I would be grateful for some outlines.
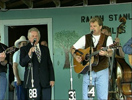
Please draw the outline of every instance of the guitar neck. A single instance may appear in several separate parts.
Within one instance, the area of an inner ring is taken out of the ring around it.
[[[107,47],[103,47],[103,49],[101,49],[92,53],[91,56],[97,55],[101,50],[107,51],[106,50],[109,48]]]
[[[11,53],[15,51],[16,47],[12,46],[12,47],[7,48],[4,52],[7,54]]]
[[[96,55],[102,50],[99,50],[94,52],[90,55],[92,56]]]

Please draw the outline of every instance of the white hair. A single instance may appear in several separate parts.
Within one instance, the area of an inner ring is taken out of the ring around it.
[[[27,35],[28,39],[31,35],[31,31],[36,31],[38,34],[40,40],[40,31],[35,27],[31,28],[28,30],[28,37]]]

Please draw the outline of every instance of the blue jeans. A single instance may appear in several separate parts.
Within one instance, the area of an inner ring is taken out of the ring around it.
[[[17,100],[27,100],[26,97],[26,90],[23,86],[23,82],[20,83],[22,84],[18,86],[16,81],[15,83],[14,81],[14,83],[16,90],[17,94],[16,92],[17,96]]]
[[[0,72],[0,100],[4,100],[6,91],[7,83],[6,73],[4,72]]]
[[[109,75],[109,71],[107,67],[106,69],[96,72],[92,71],[91,73],[92,77],[92,85],[94,85],[96,89],[97,95],[97,99],[100,100],[107,100],[108,98],[108,87]],[[83,77],[83,84],[82,89],[83,87],[83,100],[88,100],[89,99],[88,96],[88,90],[89,80],[90,82],[88,73],[86,74],[84,74]]]

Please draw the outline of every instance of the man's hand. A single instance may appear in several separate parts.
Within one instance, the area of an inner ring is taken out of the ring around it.
[[[74,54],[74,58],[75,58],[77,62],[81,63],[82,59],[82,57]]]
[[[5,52],[1,52],[3,53],[0,53],[0,62],[4,61],[6,57],[6,56]]]
[[[1,52],[3,53],[0,53],[0,61],[1,65],[5,66],[7,64],[7,60],[5,60],[6,56],[5,52]]]
[[[115,38],[115,42],[120,43],[120,39],[119,38]]]
[[[107,56],[108,54],[108,52],[106,51],[101,50],[99,53],[99,55],[103,56]]]
[[[54,81],[50,81],[50,86],[53,87],[55,82]]]
[[[29,56],[30,58],[31,56],[33,51],[34,53],[35,51],[35,47],[31,47],[28,54]]]
[[[18,86],[21,85],[21,80],[19,79],[17,79],[17,84]]]
[[[70,50],[71,50],[71,53],[76,60],[77,62],[81,63],[82,59],[81,56],[75,54],[75,50],[77,50],[72,46]]]
[[[113,53],[112,49],[107,49],[107,51],[105,51],[101,50],[99,53],[99,55],[109,57],[111,57]],[[101,47],[102,49],[104,48],[102,47]]]

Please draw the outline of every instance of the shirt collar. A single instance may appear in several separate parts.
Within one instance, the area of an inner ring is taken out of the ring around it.
[[[35,46],[39,47],[39,43]]]

